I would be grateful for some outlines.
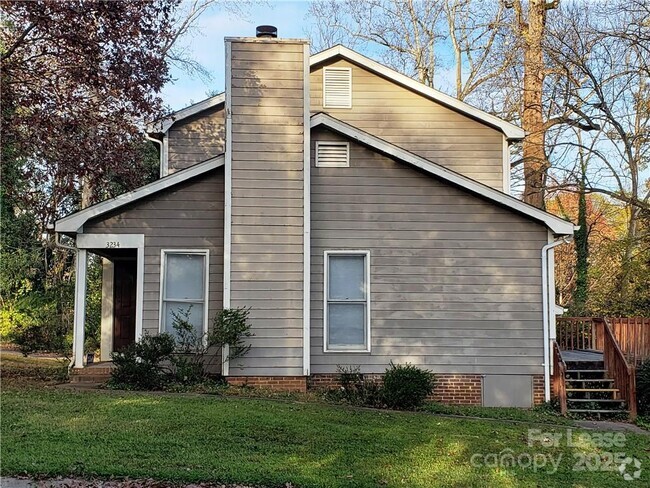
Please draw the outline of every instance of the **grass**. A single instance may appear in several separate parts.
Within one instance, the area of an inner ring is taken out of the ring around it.
[[[477,420],[441,418],[422,413],[378,412],[315,404],[296,404],[255,399],[106,392],[76,392],[44,388],[4,389],[1,394],[2,410],[2,475],[13,475],[152,478],[180,482],[216,481],[281,486],[288,482],[297,486],[330,487],[402,486],[417,487],[448,486],[631,486],[616,472],[580,472],[571,470],[579,453],[599,455],[606,451],[584,442],[575,447],[527,447],[527,426]],[[546,469],[473,467],[470,460],[473,454],[503,453],[509,448],[515,456],[525,453],[563,456],[558,472],[551,475]],[[627,435],[625,454],[638,458],[647,467],[650,442],[646,436]],[[642,473],[642,481],[650,482],[649,469]]]
[[[0,358],[0,367],[4,387],[13,385],[22,386],[29,384],[54,384],[66,381],[68,377],[67,361],[61,358],[45,357],[25,357],[21,354],[16,352],[3,352]]]
[[[561,416],[558,412],[549,406],[545,405],[539,406],[532,409],[512,408],[488,408],[477,406],[446,405],[437,403],[428,403],[422,410],[436,414],[495,419],[534,423],[547,423],[559,425],[572,425],[573,421],[566,417]]]

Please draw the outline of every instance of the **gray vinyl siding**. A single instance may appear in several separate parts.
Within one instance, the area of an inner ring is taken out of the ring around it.
[[[312,152],[311,226],[311,373],[334,373],[337,365],[360,365],[363,372],[383,372],[391,360],[398,363],[410,362],[439,373],[512,374],[542,374],[542,334],[541,249],[547,242],[547,229],[521,216],[351,142],[350,168],[316,168]],[[369,250],[371,271],[371,353],[323,353],[323,251],[336,249]],[[316,140],[339,140],[339,136],[321,130],[312,134],[312,151]]]
[[[231,307],[251,306],[252,347],[247,357],[230,362],[230,375],[294,376],[303,374],[303,188],[304,55],[302,43],[233,41],[231,45],[232,73],[232,212]]]
[[[312,70],[310,80],[311,112],[324,111],[339,119],[441,165],[499,190],[503,190],[503,136],[501,132],[445,107],[425,97],[347,61],[338,59],[324,66],[352,67],[352,109],[340,109],[322,108],[323,64]]]
[[[159,330],[160,271],[161,249],[209,249],[209,285],[208,322],[211,328],[214,315],[222,309],[223,289],[223,278],[224,172],[222,167],[209,173],[137,202],[109,215],[90,221],[84,225],[84,233],[145,234],[144,292],[143,315],[143,332],[157,334]]]
[[[168,131],[168,167],[169,173],[188,167],[224,153],[225,135],[224,104],[220,104],[174,124]]]

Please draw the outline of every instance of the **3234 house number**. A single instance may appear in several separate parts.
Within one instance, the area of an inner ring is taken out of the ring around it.
[[[120,246],[120,242],[118,241],[107,241],[106,244],[106,248],[119,248]]]

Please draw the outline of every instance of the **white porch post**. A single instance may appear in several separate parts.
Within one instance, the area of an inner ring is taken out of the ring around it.
[[[76,257],[75,294],[74,320],[73,341],[74,368],[83,368],[85,332],[86,288],[87,260],[87,249],[78,249]]]

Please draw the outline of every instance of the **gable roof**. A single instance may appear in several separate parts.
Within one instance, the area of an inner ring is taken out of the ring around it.
[[[56,221],[55,226],[55,231],[65,233],[80,233],[84,224],[89,220],[107,213],[174,186],[224,165],[225,159],[223,154],[176,172],[131,191],[81,210]]]
[[[147,124],[146,129],[148,133],[166,133],[176,122],[190,117],[210,108],[217,106],[225,102],[225,92],[223,92],[196,103],[178,111],[172,113],[165,117]]]
[[[499,130],[510,140],[520,140],[524,138],[525,134],[524,130],[517,126],[472,106],[455,98],[421,83],[342,45],[338,45],[311,56],[310,61],[311,68],[337,57],[341,57],[370,71],[418,93],[453,110]]]
[[[508,140],[522,140],[526,133],[519,127],[476,108],[451,96],[420,83],[411,78],[381,64],[342,45],[338,45],[310,56],[310,64],[311,68],[337,57],[340,57],[422,95],[453,110],[501,131]],[[164,118],[147,125],[147,133],[164,133],[176,122],[189,117],[225,102],[225,93],[221,93],[173,113]]]
[[[515,198],[430,161],[337,119],[325,113],[319,113],[311,116],[311,128],[323,126],[388,156],[412,165],[438,178],[455,186],[460,187],[493,203],[510,209],[546,225],[550,230],[559,235],[573,235],[575,227],[572,223],[523,202]]]

